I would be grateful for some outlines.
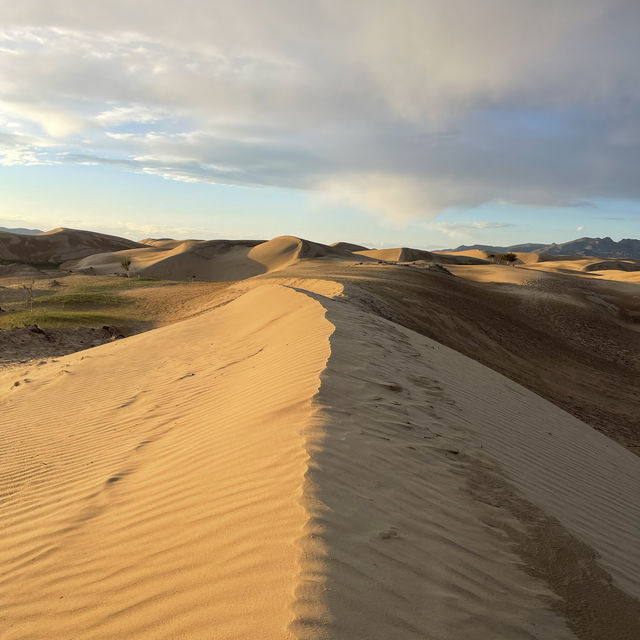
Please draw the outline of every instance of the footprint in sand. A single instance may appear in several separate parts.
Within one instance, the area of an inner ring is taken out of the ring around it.
[[[392,526],[378,533],[377,537],[381,539],[386,540],[394,539],[399,537],[396,527]]]

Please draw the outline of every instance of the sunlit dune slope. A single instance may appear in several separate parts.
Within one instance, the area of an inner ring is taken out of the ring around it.
[[[378,302],[363,290],[317,278],[281,286],[257,279],[238,288],[236,300],[190,320],[0,377],[2,446],[1,479],[4,544],[0,551],[3,638],[318,638],[387,640],[391,638],[636,638],[640,632],[640,550],[637,543],[639,459],[590,427],[510,380],[448,348],[368,311]]]
[[[1,605],[3,638],[280,638],[289,621],[300,552],[297,545],[307,519],[300,497],[308,460],[303,436],[313,417],[312,404],[329,351],[331,328],[319,303],[290,289],[266,286],[211,314],[71,356],[29,372],[30,382],[12,388],[13,380],[2,379],[2,456],[3,528]]]

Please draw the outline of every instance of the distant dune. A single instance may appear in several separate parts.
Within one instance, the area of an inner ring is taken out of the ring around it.
[[[620,281],[635,282],[640,280],[636,275],[640,270],[640,261],[636,260],[606,259],[578,256],[557,256],[533,252],[514,252],[517,257],[516,265],[526,266],[527,271],[518,274],[507,271],[497,270],[493,267],[500,265],[493,265],[487,270],[468,269],[461,271],[456,269],[455,274],[479,281],[522,281],[538,277],[532,274],[532,270],[559,273],[566,273],[594,277],[598,276]],[[471,258],[487,257],[484,251],[470,249],[448,254],[435,254],[444,258],[450,256],[465,256]],[[488,260],[484,260],[484,264],[488,264]]]
[[[446,264],[472,264],[487,263],[486,257],[469,256],[463,253],[459,254],[434,253],[429,251],[404,247],[400,248],[376,249],[355,252],[359,255],[379,260],[398,262],[408,262],[421,261],[436,262]]]
[[[284,268],[298,260],[310,259],[367,260],[408,263],[423,261],[451,265],[480,265],[489,263],[484,245],[434,252],[406,247],[382,249],[369,249],[349,242],[336,242],[329,246],[290,236],[283,236],[269,241],[251,240],[177,240],[169,238],[145,238],[139,242],[90,231],[60,228],[34,235],[25,235],[0,231],[0,260],[29,264],[64,263],[63,268],[83,273],[112,274],[122,272],[121,259],[129,258],[132,272],[145,277],[161,279],[227,281],[247,278]],[[517,253],[517,264],[530,266],[543,262],[552,263],[546,269],[563,268],[560,263],[585,260],[585,247],[595,248],[601,253],[606,250],[617,256],[625,251],[634,251],[636,240],[625,240],[615,244],[610,238],[600,239],[585,238],[561,245],[544,245],[527,244],[508,247],[486,247],[498,251],[502,249]],[[617,257],[604,260],[596,256],[588,263],[580,263],[582,272],[616,271],[635,272],[635,260]],[[575,246],[577,253],[573,255],[559,254],[560,249],[567,250]],[[25,271],[11,267],[18,274],[27,275]],[[0,275],[11,275],[4,267]]]
[[[509,638],[636,638],[640,636],[640,548],[637,543],[639,458],[538,395],[460,353],[379,315],[387,302],[358,286],[301,274],[323,262],[301,261],[287,279],[256,279],[237,287],[234,300],[189,320],[40,365],[26,366],[0,374],[0,398],[3,402],[0,474],[3,638],[229,638],[274,639]],[[375,264],[350,267],[383,274],[405,300],[415,284],[429,278],[449,296],[481,286],[445,276]],[[262,266],[327,251],[322,246],[286,237],[244,249]],[[435,292],[404,308],[438,306]],[[436,323],[443,330],[464,335],[462,327]],[[466,337],[477,344],[484,334],[478,329]],[[394,273],[410,279],[404,290]],[[492,317],[483,311],[487,331]]]
[[[200,242],[206,242],[203,240],[197,240],[193,239],[185,240],[176,240],[169,238],[154,239],[152,238],[146,238],[139,241],[139,243],[145,245],[152,246],[163,249],[171,249],[175,248],[181,244],[187,242],[191,243]]]
[[[329,245],[333,248],[352,252],[369,250],[368,248],[360,245],[344,242],[336,242]]]
[[[583,267],[583,271],[593,271],[614,270],[628,272],[635,272],[640,271],[640,260],[619,260],[613,259],[599,262],[591,262]]]
[[[95,253],[107,251],[116,251],[138,247],[140,243],[118,237],[95,232],[62,228],[52,230],[34,235],[23,235],[14,233],[0,232],[0,259],[30,263],[61,262],[78,259]]]
[[[192,240],[181,241],[149,239],[142,241],[146,246],[130,250],[93,255],[76,262],[64,264],[74,271],[108,274],[121,272],[120,260],[126,256],[131,260],[132,270],[144,277],[161,279],[188,280],[194,278],[198,280],[223,281],[240,280],[281,269],[300,259],[335,259],[354,261],[359,258],[349,251],[289,236],[283,236],[267,241],[245,240],[212,240],[208,241]]]
[[[481,262],[487,264],[491,262],[487,254],[484,250],[472,249],[468,249],[464,250],[447,252],[436,252],[436,256],[447,256],[466,257],[475,259],[478,264]],[[540,261],[544,258],[540,254],[533,252],[512,251],[517,257],[517,264],[532,264]]]

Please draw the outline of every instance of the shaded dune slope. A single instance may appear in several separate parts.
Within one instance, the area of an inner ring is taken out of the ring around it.
[[[640,271],[640,261],[636,260],[620,260],[613,259],[609,260],[601,261],[591,263],[583,267],[583,271],[597,271],[612,270],[630,272]]]
[[[345,242],[333,242],[330,246],[337,249],[344,250],[352,252],[361,251],[365,251],[369,250],[368,247],[351,243]]]
[[[640,331],[640,301],[635,284],[552,273],[527,268],[490,265],[447,267],[456,277],[417,268],[404,268],[392,265],[363,265],[353,268],[338,263],[325,265],[320,272],[313,263],[295,265],[267,278],[281,279],[287,276],[301,284],[307,278],[326,277],[341,283],[357,285],[366,295],[350,297],[363,307],[452,348],[516,381],[640,454],[640,399],[636,391],[640,386]],[[470,274],[476,274],[481,282],[469,282]]]
[[[79,259],[92,254],[109,251],[118,251],[140,247],[139,243],[122,238],[95,232],[63,228],[59,228],[36,235],[23,235],[4,232],[0,232],[0,259],[13,260],[30,263],[59,262]]]
[[[134,250],[94,255],[65,266],[76,271],[109,274],[121,271],[120,260],[126,256],[131,260],[133,270],[144,277],[177,280],[190,280],[225,281],[240,280],[281,269],[301,259],[330,258],[353,261],[357,259],[351,252],[291,236],[281,236],[268,241],[240,240],[213,240],[209,241],[189,240],[178,243],[169,240],[149,241],[150,246]]]
[[[336,328],[330,339],[332,350],[318,395],[321,419],[309,472],[308,491],[318,502],[310,530],[323,541],[319,562],[309,564],[318,597],[318,573],[330,587],[326,596],[330,638],[528,638],[532,637],[631,638],[639,629],[640,551],[633,541],[640,511],[633,498],[640,475],[640,461],[618,445],[536,395],[474,361],[398,325],[342,303],[326,301],[327,317]]]
[[[232,302],[191,320],[88,351],[24,372],[30,382],[12,388],[15,372],[0,377],[3,411],[2,516],[6,543],[1,550],[3,637],[164,638],[479,638],[636,638],[639,629],[640,553],[635,538],[640,509],[635,498],[640,461],[623,448],[521,386],[450,349],[353,304],[364,292],[330,282],[307,280],[305,289],[255,282]]]

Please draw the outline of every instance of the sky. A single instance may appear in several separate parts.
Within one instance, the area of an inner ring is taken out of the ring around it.
[[[348,241],[371,246],[451,247],[477,243],[562,242],[583,236],[640,237],[640,2],[636,0],[339,0],[136,0],[0,0],[0,226],[87,228],[129,237],[265,238],[289,233],[322,242]]]

